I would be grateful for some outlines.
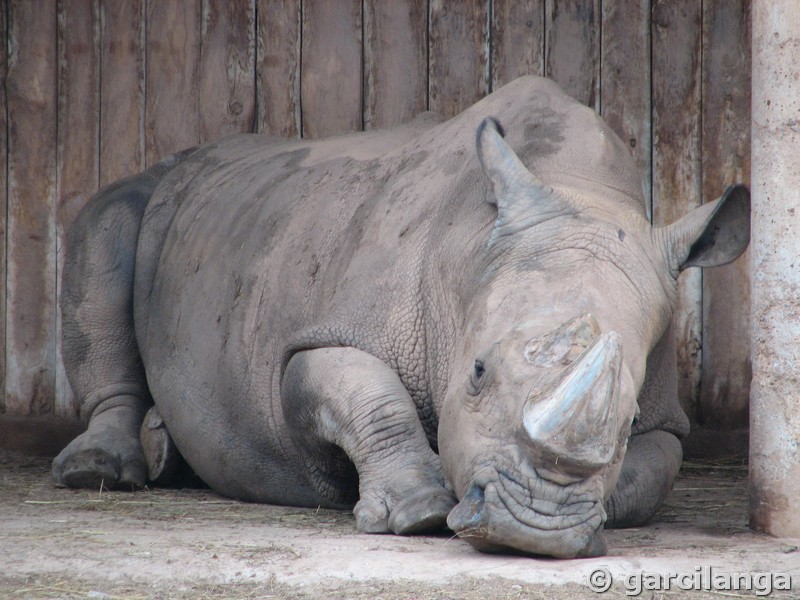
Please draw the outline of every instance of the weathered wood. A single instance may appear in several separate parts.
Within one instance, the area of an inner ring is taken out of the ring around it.
[[[199,109],[200,103],[198,66],[200,62],[202,5],[202,0],[160,0],[147,3],[146,18],[146,83],[145,146],[146,165],[150,166],[170,153],[197,145],[201,140]]]
[[[6,85],[9,120],[8,139],[8,190],[6,355],[5,408],[8,415],[48,414],[53,412],[55,377],[55,283],[56,105],[56,0],[8,0],[10,47]]]
[[[703,4],[703,23],[704,39],[703,62],[702,197],[705,201],[716,199],[732,182],[750,182],[750,106],[751,102],[750,35],[750,10],[748,2],[731,2],[727,0],[705,0]],[[703,355],[699,413],[698,420],[707,428],[730,429],[747,427],[749,419],[749,392],[751,376],[750,351],[750,305],[749,258],[746,254],[730,265],[705,271],[703,277]]]
[[[600,60],[600,17],[599,0],[547,0],[545,20],[546,41],[545,48],[545,75],[554,80],[572,97],[585,104],[599,110]]]
[[[58,0],[58,130],[56,196],[57,233],[56,250],[56,299],[60,298],[66,233],[79,211],[99,186],[99,20],[99,0]],[[56,310],[56,368],[55,413],[60,416],[77,416],[77,407],[63,368],[61,340],[61,312]]]
[[[642,186],[649,216],[651,212],[651,118],[650,25],[650,0],[604,0],[602,4],[602,17],[600,111],[607,123],[629,146],[642,176]]]
[[[544,41],[545,37],[544,16],[545,0],[492,0],[491,47],[491,92],[522,75],[542,75],[544,71]]]
[[[104,185],[128,175],[142,171],[145,167],[144,132],[145,99],[144,0],[126,0],[122,2],[101,2],[101,47],[100,136],[100,150],[99,171],[100,185]]]
[[[491,48],[491,92],[521,75],[540,75],[544,74],[545,0],[527,0],[520,2],[509,0],[492,0]]]
[[[7,112],[4,108],[0,108],[0,252],[0,340],[5,340],[6,320],[6,271],[7,267],[6,254],[7,226],[7,196],[8,186],[6,168],[8,163],[7,158],[8,125]],[[7,71],[8,30],[6,16],[6,0],[0,4],[0,107],[7,107],[6,85]],[[0,342],[0,391],[4,392],[6,373],[5,344]],[[3,392],[0,396],[0,414],[5,413],[5,395]]]
[[[363,126],[362,97],[362,25],[361,0],[320,0],[313,2],[304,3],[302,9],[301,95],[302,111],[302,136],[309,138],[318,138],[344,132],[361,130]]]
[[[256,83],[257,121],[257,131],[287,138],[299,137],[301,130],[300,99],[300,37],[301,19],[300,0],[258,0]]]
[[[203,0],[201,29],[201,52],[198,76],[199,82],[199,135],[202,142],[233,133],[253,130],[255,114],[255,0]]]
[[[67,229],[82,206],[99,187],[99,101],[100,63],[99,0],[58,0],[58,121],[59,127],[57,153],[57,206],[60,229]]]
[[[364,0],[364,129],[388,127],[406,122],[427,108],[427,0],[398,0],[391,2],[376,0]]]
[[[700,140],[700,83],[701,25],[700,4],[694,0],[654,0],[652,9],[653,147],[653,221],[655,225],[669,224],[700,204],[701,185]],[[678,346],[679,396],[682,405],[691,419],[696,420],[701,369],[702,301],[702,275],[699,269],[690,269],[682,274],[679,281],[679,298],[674,320]]]
[[[472,0],[464,2],[451,2],[447,0],[430,0],[429,19],[429,108],[447,117],[460,113],[489,92],[489,49],[488,45],[489,15],[489,0]]]

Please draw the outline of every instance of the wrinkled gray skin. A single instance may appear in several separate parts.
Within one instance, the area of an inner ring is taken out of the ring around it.
[[[82,213],[68,237],[63,308],[65,366],[89,428],[54,460],[55,482],[71,486],[142,486],[148,473],[138,431],[152,398],[179,451],[204,482],[222,494],[252,501],[303,506],[354,507],[359,531],[413,533],[449,527],[482,551],[510,550],[568,558],[604,553],[603,527],[641,524],[651,517],[670,489],[681,459],[679,440],[689,427],[676,399],[675,351],[669,323],[676,299],[676,277],[684,267],[721,265],[739,255],[748,243],[749,195],[739,186],[668,227],[652,228],[646,220],[639,178],[626,148],[595,113],[573,101],[547,80],[522,77],[454,118],[438,124],[429,114],[402,128],[317,141],[280,141],[252,135],[235,136],[188,151],[99,193]],[[497,117],[509,134],[505,138],[489,116]]]

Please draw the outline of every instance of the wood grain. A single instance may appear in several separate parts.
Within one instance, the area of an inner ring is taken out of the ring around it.
[[[492,7],[491,40],[491,92],[523,75],[544,75],[544,43],[545,35],[544,20],[545,0],[493,0]]]
[[[725,0],[705,0],[703,4],[703,24],[704,46],[703,56],[702,199],[708,201],[718,198],[729,184],[736,182],[750,183],[750,73],[750,3]],[[703,276],[703,349],[702,378],[698,420],[705,427],[715,429],[747,428],[749,421],[749,391],[752,371],[750,361],[750,296],[749,259],[746,253],[731,265],[705,270]]]
[[[694,0],[656,0],[653,4],[652,40],[653,114],[653,219],[654,225],[665,225],[673,222],[700,204],[701,171],[700,150],[700,113],[701,91],[700,84],[701,24],[700,5]],[[679,398],[684,409],[692,420],[696,420],[702,360],[702,275],[699,269],[689,269],[679,278],[679,298],[674,320],[678,348]]]
[[[199,141],[208,141],[231,133],[246,132],[254,129],[255,113],[255,23],[256,13],[255,0],[204,0],[202,7],[200,64],[198,69],[199,107]]]
[[[145,37],[144,0],[126,0],[122,2],[101,1],[100,10],[101,21],[100,26],[101,49],[100,60],[101,79],[100,86],[100,143],[99,180],[101,186],[121,178],[145,170],[145,160],[144,120],[145,114],[145,56],[144,41]]]
[[[6,85],[9,118],[8,141],[8,186],[6,358],[5,409],[8,415],[49,414],[53,412],[55,377],[55,238],[57,111],[56,91],[57,37],[56,25],[57,15],[55,0],[8,0],[10,44]]]
[[[8,163],[7,147],[8,137],[8,129],[7,110],[0,108],[0,216],[0,273],[0,340],[5,340],[6,324],[6,273],[7,267],[6,254],[7,232],[7,201],[8,183],[6,170]],[[0,4],[0,107],[7,107],[6,83],[7,79],[8,39],[8,25],[6,17],[6,3]],[[0,342],[0,391],[4,392],[6,375],[5,344]],[[0,414],[5,413],[5,394],[0,392]]]
[[[429,22],[429,108],[447,117],[456,115],[489,93],[489,46],[488,42],[489,20],[489,0],[473,0],[462,2],[451,2],[447,0],[431,0]]]
[[[256,83],[257,121],[257,131],[286,138],[299,137],[302,130],[300,108],[300,37],[301,19],[300,0],[258,0]]]
[[[406,122],[425,110],[427,105],[427,0],[396,0],[392,2],[377,0],[364,0],[364,129],[388,127]]]
[[[599,110],[600,60],[600,17],[599,0],[547,0],[545,20],[546,39],[545,54],[545,74],[559,84],[568,94],[582,103]]]
[[[309,138],[319,138],[350,131],[357,131],[363,129],[362,96],[362,25],[361,0],[318,0],[303,4],[301,84],[302,136]]]
[[[201,34],[202,0],[160,0],[147,3],[146,20],[146,80],[145,149],[146,165],[150,166],[170,153],[197,145],[201,141],[199,83],[199,65],[201,56]]]
[[[61,275],[63,267],[66,233],[79,211],[99,187],[99,103],[100,65],[99,53],[100,39],[99,0],[58,0],[58,126],[56,196],[57,233],[56,240],[56,299],[60,298]],[[56,368],[55,413],[59,416],[76,417],[78,408],[66,378],[63,365],[61,341],[61,313],[56,310]]]
[[[600,65],[601,73],[600,96],[600,112],[608,124],[630,148],[642,179],[642,189],[646,204],[648,217],[652,214],[651,181],[652,174],[651,155],[652,134],[651,129],[650,14],[650,0],[604,0],[602,4],[602,32]]]

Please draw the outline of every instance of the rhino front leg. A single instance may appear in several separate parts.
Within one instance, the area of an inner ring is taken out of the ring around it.
[[[353,348],[323,348],[300,352],[292,357],[285,372],[282,385],[283,409],[293,436],[304,451],[309,476],[321,492],[343,467],[331,450],[331,445],[341,448],[358,471],[359,500],[354,509],[358,530],[365,532],[394,532],[400,534],[412,534],[445,528],[447,515],[456,502],[446,483],[439,458],[431,449],[410,396],[395,372],[374,356]]]
[[[646,524],[661,506],[669,493],[678,474],[682,460],[682,448],[680,442],[676,436],[665,431],[657,430],[631,436],[623,463],[622,470],[616,486],[606,505],[607,517],[606,528],[636,527]]]

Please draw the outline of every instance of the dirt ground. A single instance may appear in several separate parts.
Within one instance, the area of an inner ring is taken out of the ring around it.
[[[751,597],[787,583],[776,576],[751,576],[751,589],[725,589],[732,573],[785,573],[798,582],[793,586],[800,591],[800,540],[776,539],[750,532],[747,527],[747,474],[745,465],[686,464],[667,504],[649,527],[607,532],[609,556],[571,561],[479,554],[465,543],[448,535],[409,538],[356,534],[352,514],[247,504],[225,499],[207,490],[147,490],[135,493],[57,489],[51,483],[48,460],[0,452],[0,598],[188,599],[195,598],[383,599],[394,600],[465,599],[625,598],[638,586],[646,588],[638,597],[651,599]],[[602,594],[590,590],[590,576],[598,585],[605,574],[613,577],[612,589]],[[774,596],[800,598],[800,592],[777,591]],[[681,591],[692,584],[708,591]],[[687,575],[682,579],[669,578],[670,573]]]

